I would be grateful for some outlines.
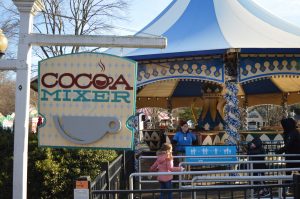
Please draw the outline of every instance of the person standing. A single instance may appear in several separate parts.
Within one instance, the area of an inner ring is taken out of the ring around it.
[[[281,123],[283,130],[284,147],[281,148],[275,151],[276,154],[283,154],[281,153],[290,154],[299,154],[299,155],[293,156],[288,156],[287,155],[286,160],[300,160],[300,137],[300,133],[297,129],[296,121],[292,118],[281,119]],[[286,167],[289,168],[298,168],[300,167],[300,163],[287,163]]]
[[[248,147],[247,154],[250,155],[249,158],[250,161],[264,161],[265,159],[266,158],[262,155],[267,154],[266,153],[262,143],[261,139],[257,136],[252,141],[248,143]],[[257,170],[266,169],[266,164],[264,163],[254,163],[253,165],[253,169]],[[267,188],[262,188],[264,189],[259,190],[258,195],[259,193],[260,197],[265,197],[271,194]],[[258,172],[253,172],[253,175],[256,176],[264,176],[264,172],[260,172],[260,171]],[[253,182],[257,184],[259,183],[264,184],[264,182],[262,181],[260,182]],[[259,156],[257,155],[261,155],[262,156]],[[255,156],[256,155],[258,156]]]
[[[184,155],[185,153],[185,146],[191,146],[196,144],[197,143],[197,139],[194,133],[190,132],[189,129],[188,125],[186,121],[181,121],[180,123],[180,127],[179,129],[174,136],[173,139],[172,143],[176,146],[175,150],[177,153],[177,155]]]
[[[180,167],[174,167],[172,152],[172,145],[168,143],[164,143],[161,148],[157,153],[157,159],[154,163],[150,168],[151,173],[152,172],[156,172],[156,171],[160,172],[164,172],[181,171],[184,169]],[[157,178],[160,184],[160,188],[163,189],[172,189],[172,182],[173,176],[171,175],[159,175]],[[160,199],[165,199],[163,198],[172,199],[172,192],[166,192],[168,193],[161,192]]]
[[[283,129],[283,135],[284,145],[282,148],[275,150],[276,155],[277,154],[283,154],[281,153],[290,154],[299,154],[299,155],[293,156],[288,156],[284,158],[287,160],[300,160],[300,137],[300,133],[297,129],[296,121],[292,118],[281,119],[281,125]],[[286,168],[298,168],[300,167],[300,163],[286,163]],[[291,187],[288,187],[287,192],[286,190],[286,195],[293,195],[293,191]],[[292,172],[286,172],[287,175],[291,175]]]

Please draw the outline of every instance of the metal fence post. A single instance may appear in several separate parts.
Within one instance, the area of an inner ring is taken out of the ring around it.
[[[293,175],[294,189],[294,198],[296,199],[300,199],[300,174],[295,174]]]
[[[126,171],[127,164],[126,166],[126,161],[127,155],[126,157],[126,152],[124,149],[122,156],[122,166],[121,164],[122,169],[121,178],[121,183],[122,181],[120,188],[125,190],[127,188],[126,177],[127,174]]]
[[[106,190],[110,190],[111,186],[110,185],[110,175],[109,166],[109,162],[104,162],[101,164],[101,168],[104,172],[105,171],[106,174],[105,175],[106,186],[107,184],[106,189]],[[109,199],[110,197],[110,196],[108,193],[106,197]]]
[[[111,186],[110,185],[110,176],[109,172],[110,174],[109,167],[109,162],[103,162],[103,163],[101,167],[101,168],[106,171],[106,175],[105,176],[107,185],[106,189],[109,190],[110,190]]]

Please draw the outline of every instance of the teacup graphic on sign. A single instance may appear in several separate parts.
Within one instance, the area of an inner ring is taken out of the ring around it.
[[[108,87],[113,81],[114,80],[113,78],[108,76],[104,74],[98,74],[94,76],[95,81],[95,85],[94,86],[98,89],[104,89]]]
[[[62,117],[57,116],[53,116],[54,123],[58,131],[63,137],[72,142],[80,144],[87,144],[92,143],[102,138],[105,134],[110,133],[117,133],[121,128],[121,122],[115,117],[103,117],[99,116],[95,117],[89,116],[60,116]]]

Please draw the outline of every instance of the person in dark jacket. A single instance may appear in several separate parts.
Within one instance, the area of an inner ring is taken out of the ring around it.
[[[252,141],[248,143],[248,147],[247,154],[250,155],[249,158],[250,161],[264,161],[265,159],[266,158],[262,155],[266,154],[266,153],[261,140],[259,137],[255,137]],[[253,165],[253,169],[257,170],[266,169],[266,164],[262,162],[263,163],[254,163]],[[258,195],[259,193],[260,197],[264,197],[270,195],[270,193],[268,189],[266,188],[262,188],[264,189],[259,190]],[[264,172],[254,172],[253,175],[256,176],[264,176]],[[262,181],[260,182],[255,182],[255,184],[261,183],[259,184],[264,184],[264,182]],[[256,156],[250,156],[252,155],[258,155]],[[262,156],[257,156],[260,155]]]
[[[289,160],[300,160],[300,137],[300,133],[297,129],[296,121],[292,118],[281,119],[281,123],[283,130],[284,147],[281,148],[275,151],[276,154],[283,154],[281,153],[290,154],[299,154],[299,155],[293,156],[288,156],[284,159]],[[286,163],[286,168],[298,168],[300,167],[300,163]],[[286,192],[287,195],[293,194],[293,189],[289,187]],[[286,172],[287,175],[289,175],[293,172]]]
[[[300,160],[300,132],[297,129],[296,121],[292,118],[281,119],[281,124],[283,128],[283,135],[284,143],[284,147],[280,148],[280,149],[275,151],[277,155],[278,154],[283,154],[281,153],[290,154],[299,154],[299,155],[290,157],[286,157],[286,160]],[[300,167],[300,163],[287,163],[286,167],[289,168],[296,168]]]
[[[259,137],[255,137],[252,141],[248,143],[248,151],[247,153],[248,155],[262,155],[266,153],[264,148],[263,147],[261,139]],[[253,169],[266,169],[266,167],[265,163],[256,163],[253,165]],[[251,161],[263,161],[265,160],[264,156],[256,156],[252,157],[250,156],[249,159]]]

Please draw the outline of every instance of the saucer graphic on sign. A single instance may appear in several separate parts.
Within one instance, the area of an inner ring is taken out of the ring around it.
[[[75,143],[82,144],[88,144],[96,141],[100,139],[107,133],[117,133],[121,129],[121,125],[120,121],[116,118],[112,117],[91,117],[87,116],[83,117],[77,116],[64,116],[60,117],[58,116],[54,116],[53,119],[56,127],[61,135],[67,139]],[[75,126],[74,124],[80,124],[79,126]]]

